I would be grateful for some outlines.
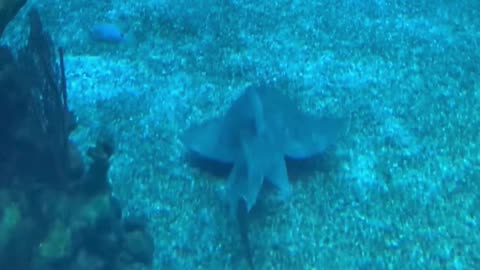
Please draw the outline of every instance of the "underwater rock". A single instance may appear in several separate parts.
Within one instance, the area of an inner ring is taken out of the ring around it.
[[[153,258],[153,240],[143,226],[125,225],[122,219],[121,205],[112,195],[107,176],[114,147],[112,136],[101,135],[95,146],[87,151],[91,161],[86,172],[82,155],[76,145],[69,141],[69,135],[76,125],[75,119],[67,106],[66,82],[63,63],[63,50],[56,51],[49,34],[43,30],[39,13],[33,9],[29,14],[31,31],[27,46],[16,51],[0,45],[0,206],[0,269],[73,270],[84,270],[150,269]],[[0,10],[6,1],[0,0]]]
[[[146,264],[150,264],[153,259],[154,247],[154,243],[152,237],[144,231],[132,231],[134,232],[127,233],[124,246],[125,246],[125,250],[131,257],[133,261],[141,262]]]
[[[145,230],[147,221],[146,222],[146,217],[142,215],[132,215],[125,217],[123,221],[123,226],[126,233],[138,230]]]
[[[5,175],[8,181],[1,181],[1,186],[18,185],[30,186],[38,184],[51,185],[60,188],[68,187],[70,173],[69,168],[75,168],[78,173],[80,166],[70,164],[69,142],[68,137],[74,124],[74,118],[68,107],[63,58],[63,50],[56,50],[50,36],[43,28],[38,11],[33,9],[29,12],[30,30],[27,46],[14,53],[11,49],[3,47],[0,51],[0,58],[6,60],[0,64],[0,93],[1,107],[0,111],[4,116],[0,118],[0,124],[2,128],[0,136],[0,146],[3,154],[0,169],[0,175]]]
[[[100,231],[107,230],[112,227],[112,224],[116,222],[116,218],[115,211],[111,208],[113,208],[112,201],[109,194],[102,194],[91,199],[83,202],[85,204],[80,208],[78,213],[74,218],[75,227],[79,228],[83,231],[100,230]]]
[[[18,227],[22,219],[20,210],[17,205],[13,204],[9,204],[6,208],[3,209],[2,214],[0,218],[0,252],[2,255],[5,251],[5,249],[10,241],[11,237],[15,235]]]
[[[0,265],[7,265],[11,268],[8,269],[30,269],[30,261],[27,259],[33,257],[33,251],[32,247],[37,246],[38,242],[42,235],[42,228],[39,228],[34,219],[30,217],[24,215],[18,225],[15,229],[14,233],[9,237],[9,242],[4,252],[1,253],[0,258]],[[1,256],[5,256],[2,259]]]
[[[85,193],[89,194],[93,194],[110,191],[110,188],[107,175],[109,167],[109,159],[114,151],[114,144],[113,140],[110,135],[103,135],[98,138],[96,145],[88,150],[87,155],[91,158],[92,162],[86,175],[84,183],[82,188]]]
[[[35,221],[24,213],[24,204],[23,199],[9,191],[0,189],[0,205],[4,206],[0,212],[0,265],[3,266],[9,265],[10,269],[28,269],[29,265],[27,258],[30,258],[32,254],[32,247],[35,246],[39,237],[41,229],[36,225]],[[21,257],[17,255],[21,253]]]
[[[74,143],[70,142],[68,148],[69,161],[68,166],[68,170],[67,168],[69,178],[74,179],[78,179],[82,177],[84,173],[85,169],[85,166],[80,152],[78,148]]]
[[[65,262],[71,258],[75,252],[74,245],[72,241],[72,232],[70,228],[66,225],[58,221],[54,223],[46,237],[38,246],[38,255],[40,260],[44,262],[48,265],[59,264],[57,263]]]
[[[93,235],[91,239],[87,239],[88,243],[85,244],[86,247],[91,253],[100,255],[101,257],[109,260],[113,260],[118,254],[121,250],[123,238],[124,238],[122,234],[115,231],[110,231],[105,233],[97,233]]]
[[[106,262],[100,257],[90,253],[84,250],[81,250],[74,261],[69,269],[74,270],[91,270],[112,269],[106,267]]]
[[[26,2],[26,0],[0,0],[0,38],[6,26],[10,21],[17,13]]]

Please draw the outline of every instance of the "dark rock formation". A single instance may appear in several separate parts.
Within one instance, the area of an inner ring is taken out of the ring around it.
[[[17,13],[20,9],[26,2],[26,0],[0,0],[0,38],[3,32],[3,31],[6,26],[10,21]]]
[[[113,136],[100,136],[95,146],[88,150],[89,162],[84,162],[79,150],[69,139],[69,134],[76,126],[75,117],[68,107],[62,49],[56,50],[48,33],[43,30],[39,14],[35,9],[29,13],[31,30],[27,46],[14,53],[11,48],[0,47],[0,206],[0,264],[3,269],[36,269],[45,270],[54,269],[97,270],[116,269],[148,269],[152,264],[154,247],[152,239],[143,226],[132,226],[132,222],[123,220],[120,204],[111,194],[111,190],[107,177],[110,157],[114,154]]]

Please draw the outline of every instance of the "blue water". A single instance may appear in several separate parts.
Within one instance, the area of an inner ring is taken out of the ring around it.
[[[56,44],[64,48],[70,107],[78,114],[79,126],[71,137],[83,151],[93,143],[102,126],[107,125],[116,138],[117,150],[113,157],[109,175],[114,195],[121,201],[127,215],[141,214],[148,217],[148,228],[155,240],[155,257],[153,269],[248,269],[237,230],[223,199],[228,172],[213,173],[189,163],[180,136],[188,127],[223,114],[248,85],[262,80],[278,84],[284,93],[296,101],[303,112],[349,119],[348,131],[329,152],[315,160],[288,163],[288,169],[293,191],[291,199],[285,203],[274,201],[275,190],[267,187],[250,220],[250,239],[256,269],[480,269],[480,132],[480,4],[476,1],[285,1],[206,0],[202,1],[169,0],[153,1],[63,1],[45,0],[28,3],[37,6],[47,28]],[[90,35],[91,28],[104,23],[131,37],[128,42],[101,42]],[[26,37],[25,14],[23,10],[6,30],[1,41],[8,44],[19,44]]]

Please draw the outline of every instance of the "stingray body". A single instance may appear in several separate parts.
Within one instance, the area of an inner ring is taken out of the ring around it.
[[[183,136],[182,140],[189,149],[203,157],[221,162],[234,164],[227,181],[227,199],[231,212],[237,219],[249,266],[253,270],[252,254],[248,237],[248,224],[247,215],[256,202],[264,181],[269,181],[277,188],[280,199],[286,200],[292,192],[287,173],[285,157],[300,159],[322,153],[330,144],[334,142],[343,129],[344,121],[328,118],[321,118],[305,114],[299,110],[292,100],[283,95],[279,91],[264,84],[249,86],[245,91],[231,106],[223,117],[214,119],[188,129]]]
[[[300,159],[310,157],[323,152],[328,146],[334,142],[343,129],[343,121],[337,119],[317,117],[303,113],[297,107],[294,102],[274,88],[262,84],[248,87],[242,95],[235,101],[223,117],[211,120],[187,130],[183,137],[184,144],[192,151],[204,157],[214,160],[234,164],[228,179],[227,190],[227,198],[232,213],[236,212],[239,199],[245,200],[248,212],[252,208],[256,201],[264,180],[271,182],[278,190],[280,198],[287,199],[291,193],[285,162],[285,157]]]

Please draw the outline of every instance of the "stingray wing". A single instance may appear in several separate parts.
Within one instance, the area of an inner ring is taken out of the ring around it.
[[[343,120],[330,118],[319,118],[307,115],[301,115],[294,121],[290,121],[284,129],[285,133],[284,140],[284,154],[293,158],[307,158],[325,151],[327,147],[334,143],[337,139],[345,130],[345,121]]]
[[[283,154],[293,158],[306,158],[323,152],[330,145],[335,142],[344,129],[344,121],[332,118],[320,118],[303,113],[291,99],[276,89],[269,89],[264,87],[257,90],[258,94],[262,101],[266,129],[275,139],[278,148],[282,149]]]
[[[199,154],[207,158],[223,162],[233,163],[236,155],[236,146],[229,135],[227,130],[224,129],[223,119],[215,119],[206,122],[198,126],[193,127],[189,129],[183,134],[182,141],[190,150]]]

